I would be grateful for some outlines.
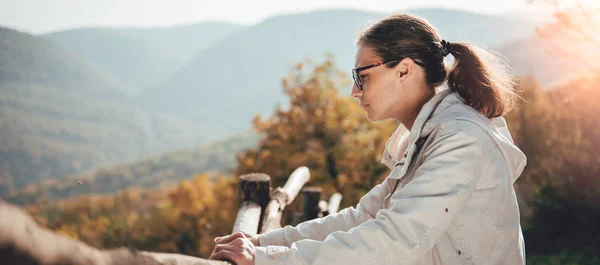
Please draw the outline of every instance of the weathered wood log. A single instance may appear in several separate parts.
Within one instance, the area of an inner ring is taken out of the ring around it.
[[[321,197],[322,189],[321,187],[306,187],[302,189],[303,195],[303,221],[311,220],[317,218],[320,212],[319,203]]]
[[[328,214],[333,214],[338,212],[339,210],[340,204],[342,199],[342,195],[339,193],[335,193],[331,195],[328,204]]]
[[[291,203],[295,198],[304,185],[310,178],[310,172],[308,168],[303,166],[298,168],[291,174],[286,183],[282,189],[287,196],[287,204]]]
[[[232,232],[233,233],[242,231],[247,233],[256,234],[258,233],[258,229],[260,222],[262,208],[257,203],[251,202],[241,202],[236,218]]]
[[[283,188],[276,188],[271,194],[271,199],[269,203],[266,207],[263,216],[262,224],[259,233],[265,233],[276,229],[281,228],[281,220],[283,211],[287,205],[291,203],[297,195],[303,186],[310,178],[310,173],[308,167],[299,167],[291,174]]]
[[[104,250],[94,248],[83,243],[55,233],[38,225],[25,211],[0,199],[0,264],[36,265],[119,265],[123,264],[138,265],[229,265],[227,262],[209,260],[176,254],[146,252],[123,248]]]
[[[248,233],[257,234],[259,231],[260,224],[263,211],[270,199],[270,178],[268,175],[261,173],[253,173],[240,176],[240,180],[239,184],[240,190],[240,199],[241,203],[236,218],[233,229],[233,233],[240,231]]]
[[[162,253],[141,251],[140,254],[145,256],[149,256],[156,261],[161,265],[231,265],[236,265],[231,262],[211,260],[208,260],[186,255],[171,253]],[[122,264],[127,264],[126,262]]]

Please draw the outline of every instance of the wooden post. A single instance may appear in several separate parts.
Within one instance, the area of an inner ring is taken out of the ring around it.
[[[291,203],[295,198],[304,185],[310,178],[310,170],[306,167],[299,167],[291,174],[286,183],[282,189],[286,193],[287,197],[288,203]]]
[[[338,212],[342,198],[342,196],[340,193],[336,193],[332,195],[331,195],[329,200],[328,207],[328,214],[333,214]]]
[[[320,211],[319,207],[319,203],[321,196],[322,188],[318,187],[306,187],[302,189],[303,195],[303,221],[311,220],[317,218]]]
[[[320,215],[322,214],[321,213],[325,215],[325,217],[328,213],[328,202],[324,200],[320,200],[318,204],[319,210],[319,217],[324,217]]]
[[[265,209],[262,224],[259,233],[265,233],[278,228],[281,228],[281,221],[282,213],[286,206],[290,204],[303,186],[310,178],[310,173],[307,167],[299,167],[291,174],[283,188],[276,188],[271,195],[271,200]]]
[[[270,197],[269,195],[270,189],[270,178],[268,175],[261,173],[253,173],[240,176],[240,180],[239,184],[240,190],[240,205],[233,229],[233,233],[240,231],[253,234],[257,234],[261,223],[262,210],[269,201]]]

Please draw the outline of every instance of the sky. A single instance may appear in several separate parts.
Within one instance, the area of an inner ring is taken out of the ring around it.
[[[41,34],[61,30],[85,27],[165,27],[211,21],[222,21],[245,25],[255,24],[273,15],[294,13],[325,9],[346,8],[387,13],[413,8],[432,7],[459,9],[488,14],[528,11],[532,8],[526,4],[527,0],[376,0],[209,0],[55,0],[0,0],[0,26],[7,27],[34,34]]]

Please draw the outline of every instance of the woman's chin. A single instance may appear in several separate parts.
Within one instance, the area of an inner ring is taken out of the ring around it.
[[[369,121],[374,123],[375,122],[379,121],[380,120],[377,116],[370,112],[366,112],[366,117],[368,121],[369,119]]]

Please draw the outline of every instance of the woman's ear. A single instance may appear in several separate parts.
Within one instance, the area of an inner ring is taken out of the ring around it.
[[[396,66],[396,70],[399,77],[402,77],[412,72],[412,68],[414,64],[414,62],[409,58],[404,58],[404,59],[400,61],[398,65]]]

